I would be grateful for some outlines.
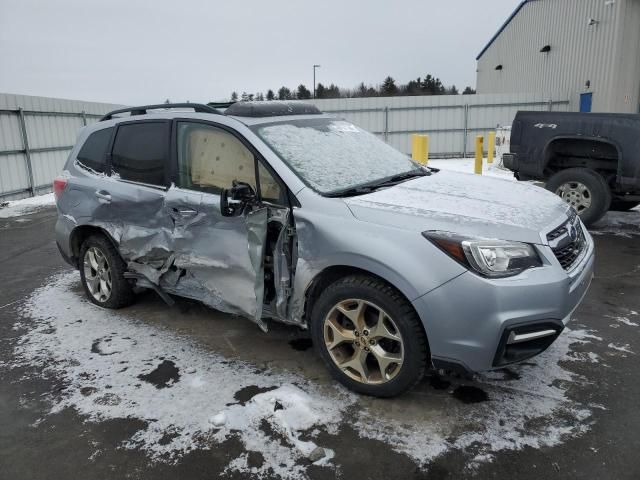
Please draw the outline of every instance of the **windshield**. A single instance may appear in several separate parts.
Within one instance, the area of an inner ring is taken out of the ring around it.
[[[254,126],[254,130],[270,147],[309,186],[322,194],[329,194],[415,170],[418,166],[410,158],[386,144],[375,136],[346,121],[328,118],[316,118]]]

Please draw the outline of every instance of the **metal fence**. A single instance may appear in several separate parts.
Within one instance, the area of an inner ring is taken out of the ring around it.
[[[61,171],[68,155],[75,142],[78,131],[81,127],[95,121],[106,112],[120,106],[116,105],[18,95],[0,94],[0,200],[18,199],[50,191],[53,178]]]
[[[387,142],[402,152],[409,154],[411,150],[411,135],[415,133],[430,135],[430,157],[455,157],[466,156],[473,152],[475,136],[493,130],[498,126],[510,126],[518,110],[548,110],[565,111],[572,110],[573,106],[566,95],[534,94],[487,94],[483,95],[459,95],[390,97],[312,100],[322,111],[340,116],[380,136]]]
[[[461,95],[363,98],[312,100],[321,110],[343,117],[380,136],[394,147],[408,154],[411,148],[411,133],[425,133],[430,135],[430,157],[465,156],[472,152],[475,135],[493,130],[499,125],[511,125],[517,110],[571,110],[575,107],[563,95],[533,94]],[[53,179],[60,172],[82,126],[92,123],[105,113],[123,106],[117,105],[40,97],[0,94],[0,200],[16,199],[49,191]]]

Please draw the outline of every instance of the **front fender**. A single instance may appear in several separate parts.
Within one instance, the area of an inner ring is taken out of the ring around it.
[[[383,279],[400,291],[410,301],[414,300],[465,272],[466,269],[453,260],[423,237],[420,233],[351,219],[338,226],[334,219],[325,223],[326,219],[321,216],[307,216],[301,211],[295,217],[298,249],[293,289],[288,318],[289,322],[302,325],[307,291],[317,277],[331,267],[348,267],[370,273]]]

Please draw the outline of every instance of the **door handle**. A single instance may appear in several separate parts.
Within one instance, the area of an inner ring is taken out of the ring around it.
[[[103,190],[101,190],[95,192],[95,196],[98,198],[98,202],[104,204],[110,204],[112,200],[112,199],[111,195],[107,192]]]
[[[172,210],[173,214],[182,218],[191,218],[197,215],[198,214],[197,210],[189,208],[179,208],[173,207]]]

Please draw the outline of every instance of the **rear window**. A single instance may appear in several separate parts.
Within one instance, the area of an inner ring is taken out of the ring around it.
[[[84,166],[98,172],[105,172],[107,150],[113,131],[113,127],[100,130],[93,133],[88,137],[77,156],[77,161]]]
[[[165,168],[169,154],[170,131],[168,122],[146,122],[132,124],[120,125],[117,131],[112,153],[112,172],[122,179],[153,185],[165,186]]]

